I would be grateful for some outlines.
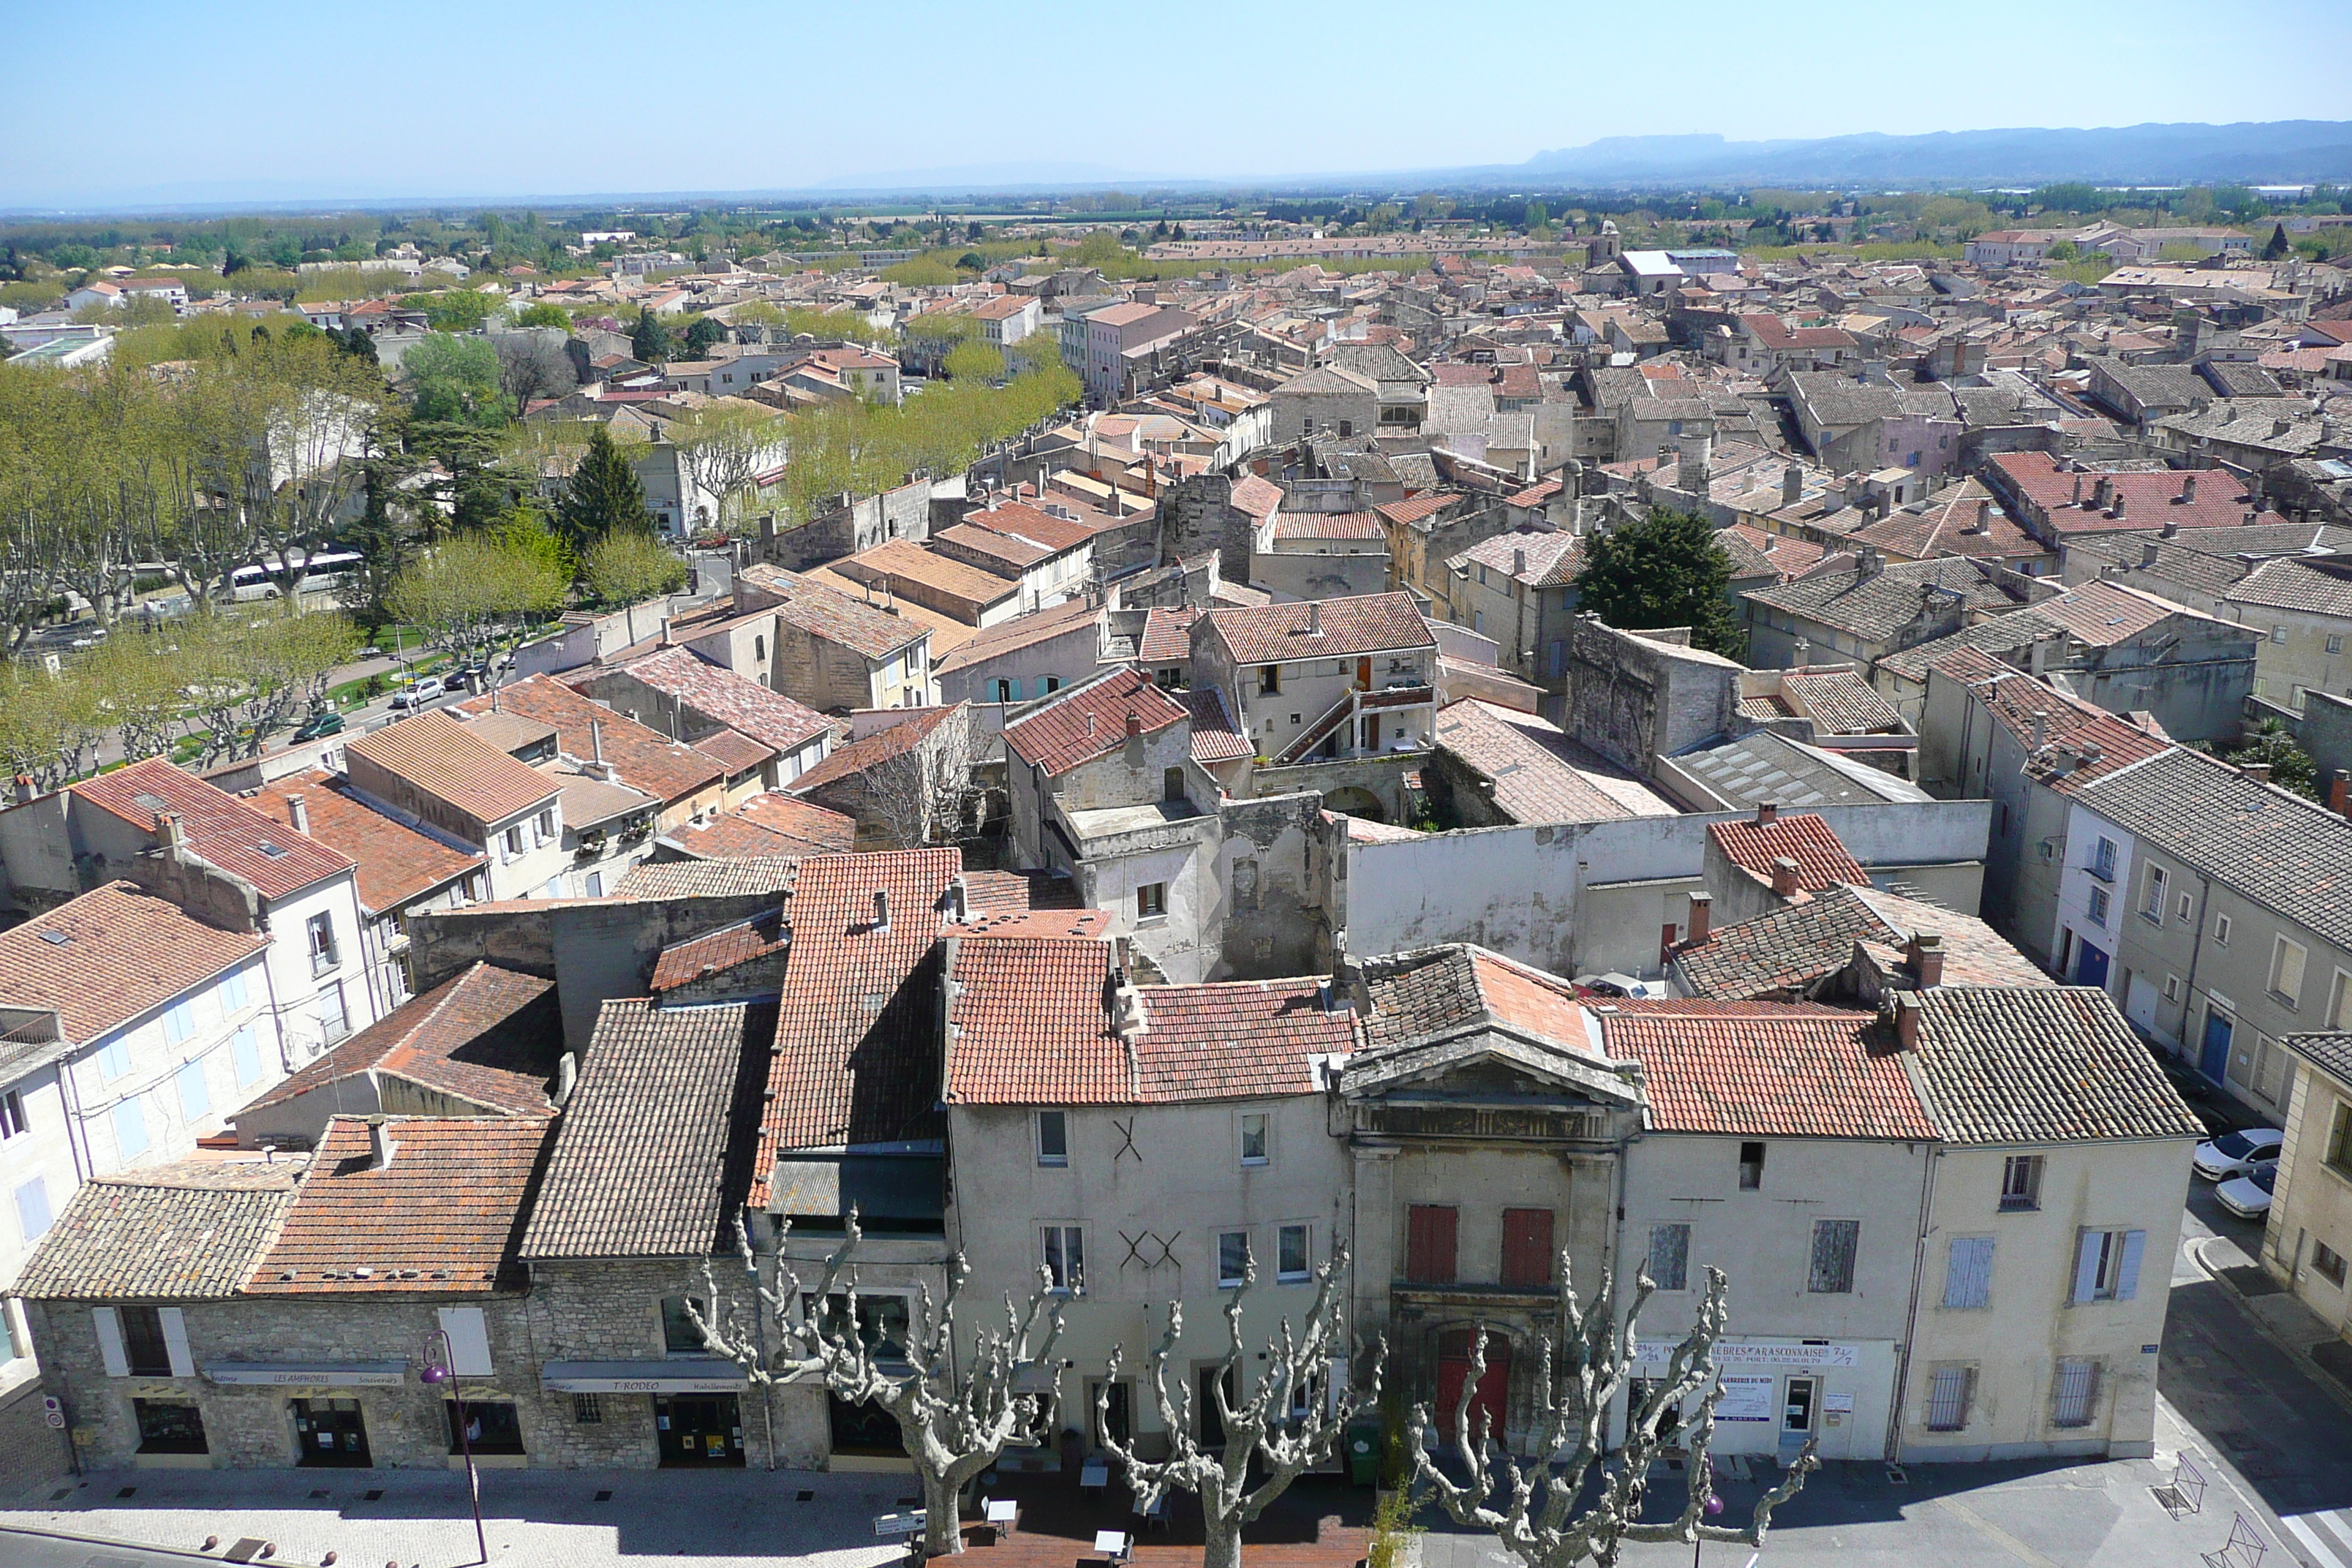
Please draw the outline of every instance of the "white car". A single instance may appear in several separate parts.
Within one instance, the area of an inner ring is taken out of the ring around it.
[[[414,684],[395,693],[392,698],[389,705],[392,710],[398,710],[416,708],[445,694],[445,683],[440,676],[427,675],[418,678]]]
[[[2260,1219],[2265,1216],[2271,1205],[2277,1165],[2273,1162],[2262,1165],[2249,1174],[2235,1177],[2221,1184],[2216,1192],[2216,1200],[2223,1208],[2244,1218]]]
[[[2193,1166],[2197,1174],[2206,1180],[2218,1182],[2250,1173],[2261,1163],[2277,1161],[2283,1145],[2284,1132],[2273,1128],[2251,1128],[2200,1143],[2194,1151]]]
[[[1574,986],[1581,990],[1605,996],[1621,996],[1633,999],[1648,999],[1661,997],[1665,993],[1663,983],[1647,982],[1621,972],[1579,976],[1573,982]]]

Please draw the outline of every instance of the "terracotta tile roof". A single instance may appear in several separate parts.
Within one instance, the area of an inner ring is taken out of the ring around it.
[[[179,814],[184,845],[207,863],[246,879],[268,899],[280,899],[354,868],[352,858],[292,831],[246,803],[156,757],[70,785],[72,795],[115,816],[152,837],[157,813]]]
[[[777,757],[776,749],[730,728],[722,728],[690,743],[693,749],[720,763],[730,778],[751,772]]]
[[[991,507],[964,514],[961,523],[1003,536],[1013,536],[1049,554],[1075,548],[1091,541],[1097,531],[1076,520],[1055,516],[1041,508],[1017,501],[1003,500]]]
[[[1454,944],[1368,961],[1363,983],[1371,1005],[1364,1025],[1367,1046],[1377,1050],[1403,1045],[1430,1035],[1483,1024],[1500,1024],[1584,1057],[1598,1056],[1587,1030],[1585,1012],[1570,983],[1471,944]]]
[[[1621,1004],[1600,1018],[1612,1056],[1638,1058],[1645,1067],[1650,1126],[1658,1131],[1750,1136],[1934,1140],[1937,1128],[1912,1084],[1892,1035],[1874,1014],[1800,1005],[1757,1004],[1737,1009],[1670,1001]]]
[[[1286,495],[1282,489],[1263,478],[1251,473],[1233,484],[1230,495],[1231,505],[1260,521],[1277,510]]]
[[[1847,538],[1914,561],[1944,555],[2011,559],[2042,554],[2042,546],[2002,512],[1992,492],[1975,479],[1932,496],[1922,511],[1898,510],[1880,521],[1852,531]],[[1987,515],[1986,531],[1973,532],[1980,502],[1994,502]]]
[[[1851,668],[1825,671],[1785,673],[1782,688],[1796,699],[1800,710],[1817,721],[1823,734],[1847,736],[1898,731],[1906,728],[1899,713]]]
[[[724,779],[726,771],[715,761],[594,702],[550,677],[533,676],[503,687],[495,696],[503,710],[557,727],[563,751],[584,761],[595,752],[591,723],[601,724],[604,759],[617,769],[620,783],[650,795],[666,804],[677,802]],[[460,705],[469,711],[487,711],[493,698],[486,695]]]
[[[1255,745],[1248,737],[1241,733],[1225,709],[1222,694],[1208,687],[1174,694],[1192,712],[1192,725],[1191,752],[1193,760],[1204,765],[1255,756]]]
[[[1139,662],[1155,665],[1181,664],[1189,661],[1191,651],[1191,628],[1205,611],[1194,607],[1174,608],[1153,607],[1147,611],[1145,628],[1139,641],[1136,657]]]
[[[825,760],[785,786],[785,792],[797,796],[859,773],[914,751],[946,721],[968,721],[968,706],[961,704],[910,710],[906,721],[873,732],[829,754]]]
[[[1947,987],[1923,994],[1918,1058],[1944,1138],[1960,1144],[2036,1143],[2126,1138],[2202,1139],[2206,1131],[2100,988],[2067,986],[2037,990]]]
[[[1870,946],[1892,967],[1906,963],[1900,952],[1917,933],[1940,935],[1945,952],[1944,984],[2050,985],[2048,977],[1981,920],[1874,889],[1840,885],[1784,909],[1713,930],[1705,944],[1681,946],[1675,958],[1681,983],[1702,999],[1758,1000],[1802,992],[1825,976],[1847,967],[1857,943]]]
[[[774,1036],[776,1007],[771,1004],[737,1004],[663,1008],[647,999],[614,999],[604,1004],[572,1098],[562,1118],[542,1186],[519,1250],[523,1258],[698,1258],[733,1247],[731,1225],[750,1185],[761,1089]]]
[[[855,818],[777,792],[768,792],[748,800],[731,815],[748,824],[780,834],[814,851],[846,852],[855,847],[856,825]]]
[[[518,1116],[553,1115],[548,1094],[562,1048],[562,1022],[551,981],[478,962],[429,992],[415,997],[250,1102],[243,1111],[280,1105],[355,1076],[388,1077],[466,1100],[491,1112]]]
[[[1868,885],[1868,873],[1851,855],[1824,820],[1815,814],[1780,815],[1769,824],[1738,821],[1710,824],[1708,836],[1730,861],[1768,884],[1772,880],[1772,862],[1779,858],[1795,861],[1800,889],[1818,892],[1838,883]]]
[[[1235,663],[1261,664],[1433,647],[1434,638],[1407,594],[1391,593],[1328,599],[1313,603],[1293,602],[1243,608],[1211,610],[1204,617],[1210,628],[1223,640]],[[1319,634],[1309,635],[1310,617],[1319,614]]]
[[[1019,592],[1018,574],[994,574],[932,552],[912,540],[890,540],[834,563],[832,569],[853,581],[872,583],[878,588],[893,581],[921,584],[978,608],[989,607]]]
[[[1458,492],[1427,490],[1398,501],[1378,504],[1373,510],[1394,523],[1407,525],[1421,521],[1468,498]]]
[[[1076,910],[1082,908],[1076,881],[1065,874],[1041,870],[963,872],[968,912],[973,914],[1023,913],[1032,910]]]
[[[76,1194],[26,1262],[10,1289],[29,1300],[173,1302],[230,1298],[274,1239],[292,1198],[301,1163],[282,1158],[273,1162],[193,1160],[94,1179]]]
[[[1994,479],[2003,490],[2026,500],[2046,515],[2051,531],[2063,535],[2156,529],[2176,522],[2182,530],[2244,525],[2248,510],[2262,510],[2262,503],[2248,497],[2243,485],[2225,469],[2205,469],[2190,474],[2171,471],[2133,472],[2071,471],[2049,453],[2030,451],[1995,454],[1989,459]],[[2095,505],[2101,479],[2124,500],[2124,515],[2116,519]],[[2184,499],[2187,479],[2197,480],[2194,499]],[[2284,522],[2284,518],[2265,512],[2262,523]]]
[[[1126,668],[1056,696],[1048,705],[1005,729],[1005,745],[1024,761],[1055,776],[1123,747],[1129,718],[1139,720],[1142,734],[1151,735],[1191,717],[1190,710],[1156,687],[1146,673]]]
[[[1100,612],[1080,597],[980,630],[964,642],[932,661],[932,673],[936,678],[971,668],[1030,646],[1066,635],[1093,625]]]
[[[687,647],[673,646],[624,664],[619,669],[650,688],[677,699],[688,708],[782,753],[790,753],[824,732],[830,724],[824,715],[753,680],[705,661]]]
[[[796,858],[765,857],[640,864],[630,868],[610,892],[612,897],[653,900],[665,900],[789,893],[796,881],[800,861]]]
[[[560,788],[465,723],[440,710],[429,710],[348,742],[346,754],[360,757],[480,823],[497,823],[529,812],[556,797]]]
[[[792,905],[794,939],[787,967],[775,1038],[754,1201],[765,1204],[765,1175],[779,1151],[938,1137],[937,949],[948,880],[961,870],[961,854],[950,848],[811,858],[802,862]],[[891,922],[877,926],[875,893],[886,893]]]
[[[773,609],[780,620],[816,638],[841,646],[871,661],[890,658],[924,637],[925,628],[853,595],[795,574],[763,564],[746,568],[739,578],[761,595],[779,599]]]
[[[268,937],[223,930],[193,918],[170,902],[125,880],[103,886],[0,933],[0,1006],[57,1010],[64,1040],[83,1046],[203,985],[268,948]]]
[[[1370,511],[1344,511],[1340,512],[1283,512],[1276,514],[1271,524],[1272,536],[1277,539],[1382,540],[1387,534],[1381,519]]]
[[[1868,641],[1884,641],[1917,618],[1925,604],[1942,593],[1958,596],[1967,613],[2004,614],[2021,604],[1985,575],[1985,569],[1973,560],[1952,557],[1886,563],[1874,576],[1861,576],[1849,557],[1843,565],[1826,556],[1814,571],[1786,583],[1748,591],[1741,596],[1789,616],[1841,630]]]
[[[2106,647],[2128,640],[2169,616],[2182,614],[2184,607],[2149,594],[2099,578],[2038,603],[2026,612],[2063,628],[2071,637],[2094,647]]]
[[[1583,748],[1547,721],[1465,698],[1448,704],[1437,712],[1437,744],[1493,786],[1488,798],[1517,822],[1550,824],[1609,820],[1645,815],[1674,816],[1674,808],[1644,787],[1627,781],[1612,781],[1614,787],[1603,787],[1583,768]]]
[[[1964,679],[1986,710],[2030,752],[2025,774],[2062,793],[2073,793],[2095,781],[2173,748],[2168,741],[2158,738],[1970,647],[1945,656],[1931,668]],[[2033,752],[2035,714],[2046,715],[2046,748]],[[2097,761],[2079,761],[2084,746],[2097,750]]]
[[[372,914],[393,910],[487,865],[487,856],[456,849],[442,840],[409,827],[357,800],[341,775],[317,768],[270,782],[251,797],[259,808],[287,817],[289,798],[302,796],[310,837],[355,861],[360,903]]]
[[[1145,1027],[1135,1038],[1133,1060],[1110,1022],[1110,945],[1097,938],[1056,940],[972,934],[955,942],[947,1095],[954,1102],[1055,1105],[1163,1103],[1314,1093],[1318,1088],[1314,1058],[1346,1054],[1355,1047],[1354,1016],[1325,1010],[1319,978],[1139,988]]]
[[[1767,565],[1786,581],[1819,563],[1826,547],[1802,539],[1769,533],[1750,524],[1739,523],[1721,531],[1750,546]]]
[[[713,975],[772,953],[786,945],[790,937],[780,910],[749,920],[661,950],[648,987],[658,995],[698,979]]]
[[[242,1292],[248,1295],[481,1292],[521,1288],[515,1253],[530,1193],[550,1141],[550,1123],[542,1120],[396,1117],[385,1121],[394,1157],[383,1170],[373,1164],[369,1122],[354,1116],[331,1120],[271,1247],[253,1271]]]
[[[1582,540],[1564,531],[1516,531],[1491,537],[1449,559],[1448,565],[1465,563],[1484,567],[1534,587],[1560,585],[1572,581],[1583,567]]]
[[[2292,557],[2284,557],[2261,563],[2225,595],[2226,603],[2265,608],[2280,608],[2344,619],[2352,617],[2352,579],[2340,563],[2315,563]]]
[[[1007,575],[1017,577],[1024,568],[1049,558],[1055,552],[1040,544],[971,523],[958,523],[937,531],[932,537],[942,542],[957,545],[1005,566]]]

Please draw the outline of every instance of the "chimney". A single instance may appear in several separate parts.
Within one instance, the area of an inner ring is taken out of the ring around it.
[[[1927,931],[1915,932],[1909,944],[1907,956],[1916,973],[1919,988],[1926,989],[1941,984],[1945,956],[1940,933]]]
[[[35,786],[33,779],[27,774],[18,773],[13,779],[15,805],[28,805],[35,797]]]
[[[2107,512],[2108,517],[2114,520],[2120,521],[2126,517],[2126,498],[2119,489],[2114,495],[2112,504]]]
[[[1916,992],[1896,992],[1891,997],[1895,1024],[1899,1047],[1904,1051],[1916,1054],[1919,1048],[1919,1021],[1923,1005]]]
[[[2103,475],[2098,479],[2095,487],[2093,505],[2095,510],[2105,510],[2108,505],[2112,497],[2114,488],[2111,479]]]
[[[1792,462],[1784,467],[1781,489],[1783,506],[1795,504],[1802,498],[1803,476],[1801,467]]]
[[[1323,635],[1321,626],[1320,601],[1310,601],[1308,606],[1307,636],[1319,637]]]
[[[1703,890],[1694,890],[1689,895],[1686,942],[1693,945],[1703,944],[1710,939],[1712,894]]]
[[[1527,551],[1522,547],[1515,547],[1513,552],[1513,563],[1512,570],[1515,580],[1525,577],[1528,567]]]
[[[1126,714],[1125,724],[1125,735],[1131,740],[1140,738],[1143,732],[1143,722],[1140,713],[1131,710]]]
[[[1118,984],[1124,984],[1129,970],[1131,952],[1131,939],[1124,934],[1112,939],[1112,955],[1114,981]]]
[[[387,1169],[393,1162],[397,1146],[390,1138],[386,1118],[379,1115],[367,1118],[370,1149],[369,1168],[379,1171]]]
[[[2048,745],[2051,722],[2051,716],[2047,710],[2034,710],[2031,716],[2031,728],[2032,749],[2038,752]]]
[[[289,795],[286,798],[286,805],[289,824],[296,832],[307,835],[309,831],[309,820],[305,796],[299,793]]]
[[[666,647],[671,645],[672,636],[672,617],[664,615],[660,622],[660,645]]]
[[[958,924],[967,923],[969,914],[969,901],[968,884],[964,876],[961,873],[951,878],[948,885],[949,914],[951,921]]]
[[[2330,784],[2327,803],[2328,809],[2341,816],[2352,816],[2352,771],[2338,769],[2334,772]]]
[[[2160,537],[2168,539],[2178,537],[2179,524],[2178,519],[2168,517],[2159,531]]]
[[[592,761],[601,768],[604,761],[604,750],[602,742],[602,720],[592,718],[590,724],[590,735],[592,745]]]
[[[891,928],[888,897],[887,889],[877,888],[873,893],[874,916],[872,929],[879,932],[889,932]]]
[[[2179,500],[2183,505],[2195,503],[2197,493],[2197,476],[2193,473],[2184,476]]]
[[[1777,801],[1767,800],[1758,804],[1755,820],[1758,826],[1769,826],[1774,823],[1777,814]]]
[[[163,847],[166,850],[177,851],[183,845],[182,822],[177,813],[163,812],[155,814],[154,829]]]
[[[2273,418],[2272,432],[2273,437],[2284,437],[2293,428],[2293,421],[2288,418]]]
[[[1799,872],[1795,862],[1787,857],[1776,857],[1771,862],[1771,889],[1775,895],[1783,898],[1792,898],[1799,889]]]
[[[565,1105],[576,1084],[576,1055],[570,1050],[562,1054],[558,1064],[556,1087],[551,1098],[553,1105],[559,1109]]]
[[[2269,782],[2271,771],[2271,764],[2264,763],[2240,763],[2240,770],[2244,777],[2253,782],[2263,783]]]
[[[2029,658],[2029,673],[2038,679],[2043,676],[2053,638],[2045,636],[2037,637],[2031,647]]]
[[[1792,664],[1790,668],[1801,669],[1807,668],[1810,658],[1810,639],[1801,636],[1795,639]]]
[[[1977,501],[1974,524],[1969,531],[1979,534],[1990,533],[1992,501],[1989,499],[1981,499]]]
[[[2081,475],[2078,471],[2074,478],[2072,493],[2070,504],[2079,507],[2083,500],[2083,483]]]
[[[2151,569],[2157,565],[2161,546],[2155,541],[2143,542],[2141,564],[2142,569]]]

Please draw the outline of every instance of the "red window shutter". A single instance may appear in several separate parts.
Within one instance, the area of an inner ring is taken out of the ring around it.
[[[1409,1208],[1407,1277],[1411,1282],[1427,1284],[1450,1284],[1456,1280],[1456,1237],[1458,1211],[1454,1206],[1416,1205]]]
[[[1503,1211],[1503,1233],[1502,1283],[1507,1287],[1541,1288],[1552,1283],[1553,1231],[1554,1215],[1549,1209],[1513,1208]]]

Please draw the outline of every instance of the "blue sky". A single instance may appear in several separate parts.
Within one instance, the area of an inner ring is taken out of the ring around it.
[[[89,205],[138,200],[423,196],[796,187],[913,171],[1053,163],[1057,177],[1249,177],[1510,163],[1603,136],[1708,132],[1743,138],[2189,121],[2352,119],[2352,4],[2340,0],[1979,0],[1944,10],[1848,0],[1704,7],[1498,0],[1462,6],[1421,3],[1128,5],[814,4],[780,0],[673,7],[595,0],[407,0],[385,6],[254,0],[115,0],[98,13],[16,0],[0,111],[0,205]]]

